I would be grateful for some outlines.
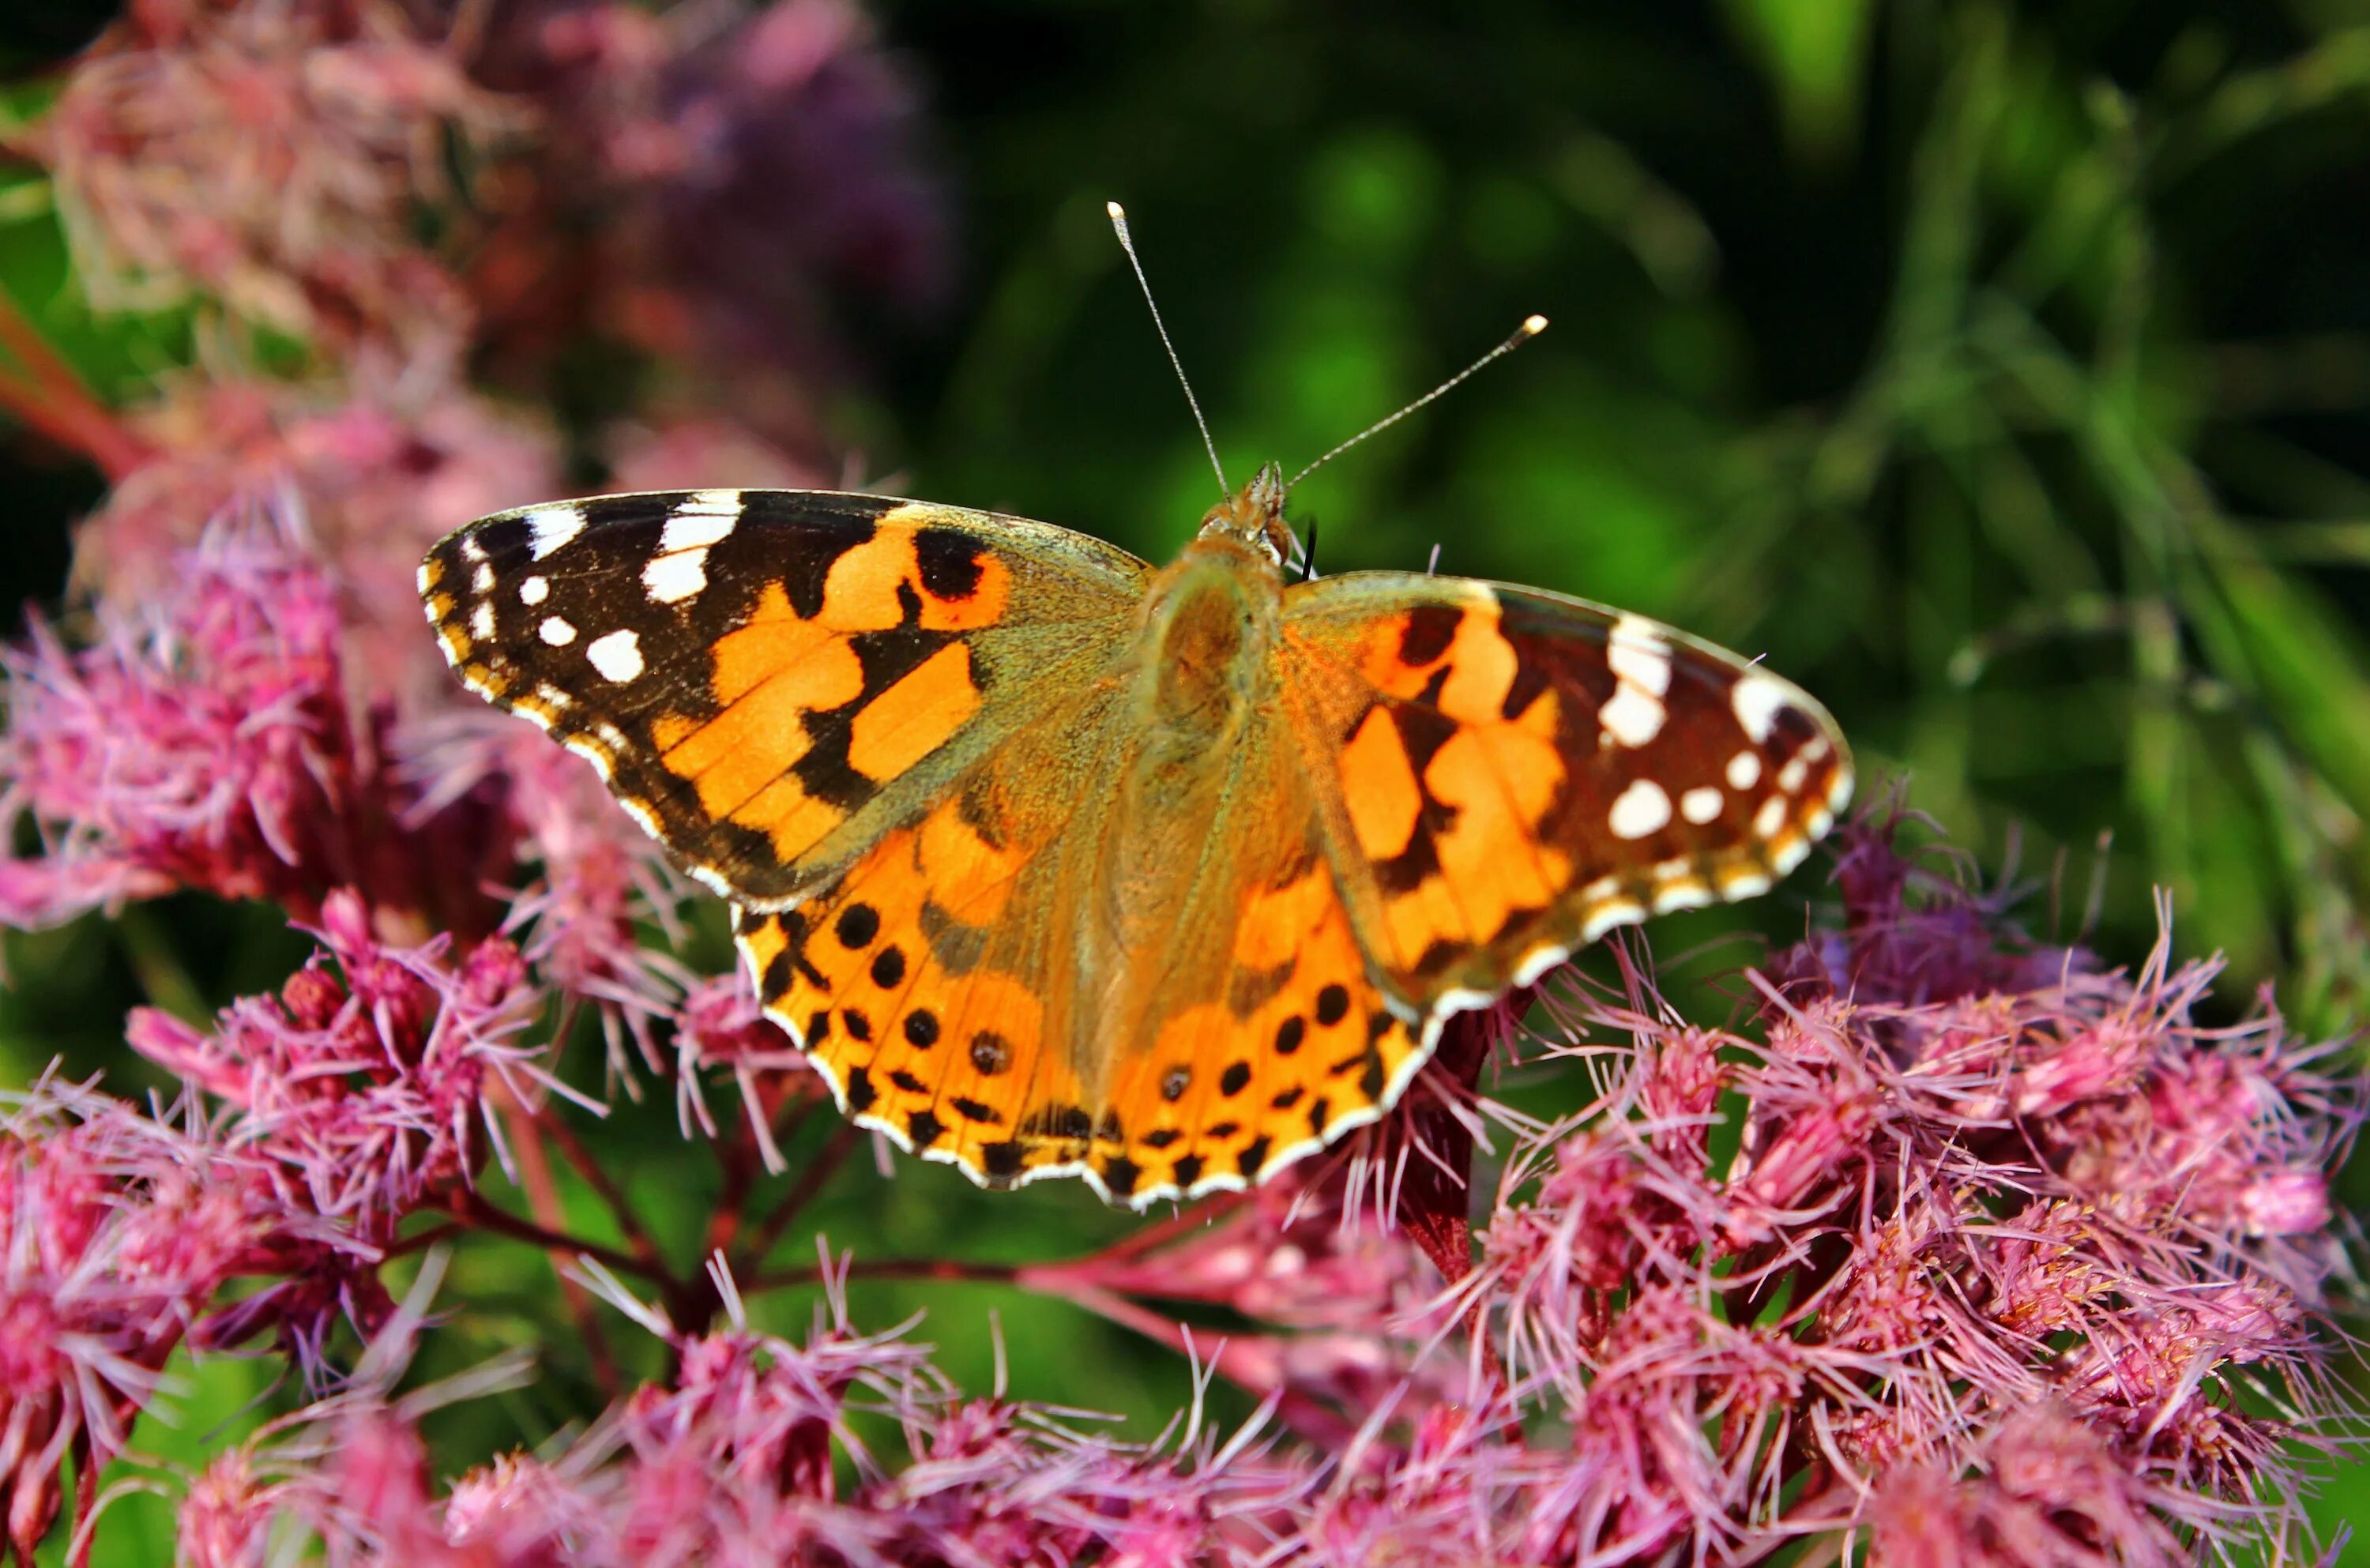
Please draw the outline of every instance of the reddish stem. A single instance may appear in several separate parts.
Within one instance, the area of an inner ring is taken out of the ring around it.
[[[92,396],[72,367],[55,352],[25,318],[6,290],[0,290],[0,352],[16,363],[0,363],[0,403],[26,425],[58,444],[89,457],[111,481],[119,481],[150,459],[153,451]]]
[[[627,1197],[606,1168],[595,1159],[559,1115],[542,1117],[538,1122],[571,1169],[605,1205],[631,1252],[656,1267],[662,1264],[662,1254]]]
[[[665,1287],[675,1283],[664,1269],[619,1251],[581,1239],[503,1210],[473,1191],[455,1193],[447,1205],[458,1219],[470,1226],[532,1244],[556,1255],[586,1257],[618,1274],[642,1278]]]
[[[1473,1138],[1467,1125],[1444,1106],[1427,1105],[1414,1113],[1409,1137],[1422,1147],[1403,1150],[1408,1165],[1400,1189],[1398,1221],[1453,1288],[1472,1273],[1473,1234],[1470,1220]],[[1487,1058],[1491,1039],[1487,1013],[1464,1013],[1448,1022],[1438,1050],[1435,1065],[1463,1088],[1474,1085]],[[1503,1368],[1489,1332],[1486,1295],[1476,1294],[1466,1324],[1485,1378],[1502,1384]],[[1518,993],[1505,1004],[1518,1017],[1528,1006],[1529,993]]]
[[[863,1130],[851,1123],[842,1124],[800,1173],[798,1182],[771,1212],[740,1253],[739,1265],[753,1272],[762,1265],[765,1258],[798,1215],[820,1193],[863,1136]]]
[[[1015,1284],[1024,1266],[928,1258],[851,1260],[846,1267],[845,1277],[873,1279],[904,1279],[990,1284]],[[757,1274],[745,1283],[745,1288],[754,1291],[811,1286],[822,1283],[826,1276],[819,1264]],[[836,1278],[842,1272],[834,1267],[833,1274]]]

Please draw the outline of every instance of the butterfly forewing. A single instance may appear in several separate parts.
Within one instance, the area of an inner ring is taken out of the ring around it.
[[[1063,676],[1099,655],[1139,597],[1143,562],[1081,535],[1015,519],[859,493],[713,490],[616,496],[522,509],[477,521],[439,543],[420,568],[420,592],[448,658],[472,690],[536,722],[596,764],[624,804],[692,871],[719,891],[760,906],[793,898],[857,855],[1063,686]]]
[[[1851,762],[1838,728],[1814,699],[1765,670],[1646,618],[1543,593],[1464,580],[1358,572],[1291,588],[1285,601],[1287,688],[1313,773],[1329,784],[1329,838],[1368,954],[1399,996],[1432,1010],[1471,1004],[1527,979],[1609,928],[1658,913],[1756,895],[1798,864],[1850,795]]]

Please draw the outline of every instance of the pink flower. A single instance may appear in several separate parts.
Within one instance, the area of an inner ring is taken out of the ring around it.
[[[228,1562],[276,1521],[315,1537],[329,1562],[353,1563],[677,1564],[801,1561],[909,1564],[1096,1561],[1142,1564],[1249,1560],[1260,1531],[1227,1519],[1271,1503],[1294,1478],[1195,1440],[1168,1449],[1115,1443],[1074,1430],[1053,1411],[956,1395],[917,1346],[899,1336],[852,1333],[836,1304],[802,1343],[737,1328],[673,1341],[677,1374],[629,1394],[562,1453],[504,1458],[464,1476],[439,1496],[406,1408],[347,1395],[280,1424],[265,1443],[210,1470],[181,1516],[184,1553]],[[865,1432],[880,1432],[900,1452],[875,1452]]]
[[[2175,1565],[2197,1560],[2164,1516],[2181,1504],[2061,1407],[2045,1401],[2008,1418],[1978,1455],[1978,1473],[1966,1481],[1939,1467],[1911,1461],[1889,1470],[1868,1508],[1873,1560],[1907,1568],[2080,1568],[2084,1565]]]
[[[540,1097],[533,1051],[511,1040],[540,1004],[518,951],[499,937],[481,942],[454,963],[443,938],[416,948],[390,945],[374,933],[368,908],[349,891],[327,900],[318,936],[328,950],[289,980],[277,997],[247,997],[224,1009],[210,1033],[152,1009],[135,1009],[126,1027],[132,1047],[237,1113],[226,1131],[230,1143],[262,1159],[298,1205],[372,1244],[389,1239],[396,1219],[438,1194],[470,1182],[482,1155],[477,1131],[493,1083],[503,1082],[513,1099],[531,1103]]]
[[[145,612],[111,602],[99,606],[95,646],[74,652],[39,621],[29,648],[0,654],[9,683],[8,726],[0,740],[0,813],[30,817],[46,843],[42,857],[0,862],[0,918],[18,926],[56,923],[94,907],[192,886],[232,898],[271,896],[308,909],[334,878],[365,879],[387,847],[356,830],[376,810],[383,824],[389,781],[361,751],[341,686],[340,623],[328,582],[259,531],[229,532],[181,558],[182,578],[172,595]]]
[[[728,420],[708,416],[623,430],[613,438],[609,488],[617,492],[708,488],[852,488],[847,478],[794,459],[755,433]]]
[[[47,1079],[28,1091],[0,1091],[0,1545],[27,1562],[63,1505],[57,1472],[70,1458],[87,1477],[125,1447],[132,1418],[157,1398],[165,1359],[192,1332],[224,1285],[238,1275],[277,1272],[302,1234],[303,1222],[280,1205],[259,1162],[232,1152],[195,1118],[184,1132],[172,1115],[151,1118],[117,1101]],[[87,1489],[77,1499],[78,1516],[91,1499]]]
[[[243,379],[177,378],[136,421],[154,455],[122,479],[76,532],[76,582],[118,604],[167,602],[178,592],[182,557],[226,513],[264,512],[293,551],[326,581],[340,619],[339,658],[348,690],[360,700],[395,699],[406,713],[464,702],[431,638],[423,637],[415,575],[421,553],[446,532],[475,516],[562,492],[558,436],[531,416],[500,408],[434,361],[369,361],[335,391]]]
[[[202,290],[245,317],[296,337],[341,344],[386,340],[456,352],[468,324],[466,299],[446,269],[407,238],[418,207],[450,203],[438,132],[488,141],[513,123],[498,101],[469,84],[449,55],[388,24],[399,12],[329,5],[190,6],[168,29],[123,25],[75,65],[54,109],[19,140],[52,169],[83,287],[101,308],[155,308]]]

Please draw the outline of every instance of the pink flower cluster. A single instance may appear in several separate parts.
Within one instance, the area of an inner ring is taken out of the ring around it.
[[[27,1562],[62,1509],[61,1478],[71,1462],[85,1511],[96,1491],[97,1470],[125,1449],[136,1413],[158,1398],[166,1358],[187,1340],[219,1345],[241,1338],[241,1323],[211,1309],[234,1278],[286,1275],[300,1260],[343,1245],[334,1228],[303,1221],[279,1201],[263,1163],[230,1147],[190,1101],[151,1113],[92,1090],[49,1078],[23,1090],[0,1090],[0,1549]]]
[[[999,1397],[968,1398],[933,1369],[926,1348],[901,1335],[854,1332],[836,1297],[802,1343],[751,1331],[737,1321],[700,1336],[668,1335],[677,1369],[665,1383],[644,1386],[561,1450],[505,1456],[444,1486],[403,1402],[347,1396],[220,1458],[189,1488],[180,1516],[183,1556],[195,1568],[247,1568],[269,1562],[270,1547],[310,1536],[330,1562],[498,1565],[633,1562],[662,1568],[723,1562],[914,1564],[1100,1562],[1156,1568],[1204,1559],[1213,1542],[1257,1539],[1260,1515],[1301,1484],[1300,1476],[1188,1430],[1168,1445],[1137,1446],[1088,1435],[1053,1412]],[[604,1281],[617,1306],[647,1318],[646,1310]]]
[[[2346,1262],[2329,1229],[2325,1175],[2355,1129],[2359,1094],[2267,1013],[2220,1030],[2196,1023],[2211,966],[2171,970],[2162,949],[2134,976],[2026,945],[1984,901],[1919,877],[1881,830],[1858,827],[1845,859],[1885,868],[1892,905],[1868,905],[1757,975],[1754,1026],[1717,1030],[1680,1020],[1635,968],[1616,994],[1568,972],[1540,994],[1540,1031],[1498,1041],[1501,1071],[1593,1086],[1585,1105],[1544,1124],[1482,1101],[1505,1153],[1467,1272],[1445,1283],[1352,1177],[1382,1136],[1286,1184],[1214,1200],[1099,1252],[995,1274],[1145,1332],[1260,1398],[1254,1423],[1222,1441],[1192,1412],[1149,1447],[1088,1435],[1061,1412],[960,1392],[903,1334],[860,1335],[836,1308],[802,1344],[752,1332],[721,1257],[709,1264],[708,1325],[647,1306],[597,1267],[596,1291],[673,1348],[673,1373],[629,1393],[564,1450],[508,1457],[443,1483],[404,1402],[336,1395],[217,1460],[185,1493],[183,1551],[194,1562],[258,1562],[275,1529],[310,1533],[334,1561],[546,1564],[713,1562],[1754,1562],[1807,1539],[1860,1540],[1885,1562],[2148,1563],[2307,1546],[2298,1499],[2312,1455],[2345,1442],[2353,1424],[2325,1376],[2330,1288]],[[284,1293],[327,1276],[363,1283],[389,1217],[469,1182],[477,1147],[466,1118],[490,1080],[526,1065],[507,1040],[523,1000],[518,959],[496,940],[459,965],[374,942],[341,897],[323,931],[343,979],[316,961],[275,1000],[239,1003],[211,1035],[144,1012],[133,1041],[229,1110],[204,1145],[237,1179],[206,1183],[224,1217],[187,1230],[175,1333],[259,1236],[290,1269],[293,1234],[349,1248],[343,1270],[295,1265]],[[728,1062],[764,1054],[731,994],[705,988],[685,1016],[685,1051]],[[1175,1304],[1223,1309],[1248,1326],[1220,1337],[1185,1329]],[[177,1136],[88,1096],[109,1137]],[[44,1170],[85,1131],[48,1127],[22,1141]],[[384,1297],[345,1315],[391,1334],[411,1331]],[[119,1424],[151,1390],[136,1379],[107,1407]],[[31,1298],[46,1313],[76,1300],[45,1280]],[[2025,990],[1996,989],[1986,972],[2049,977]],[[204,1341],[258,1326],[243,1306]],[[1819,976],[1835,963],[1859,978],[1847,993]]]
[[[384,340],[450,353],[465,306],[457,280],[427,251],[386,243],[422,202],[450,202],[441,140],[448,131],[482,142],[500,134],[509,118],[499,99],[471,83],[456,59],[412,36],[397,6],[382,3],[218,6],[194,3],[143,5],[72,74],[54,109],[20,139],[52,171],[86,291],[101,308],[156,308],[202,291],[247,319],[329,345]]]
[[[90,645],[74,650],[39,621],[29,647],[6,654],[9,726],[0,740],[0,813],[30,816],[43,842],[40,856],[0,862],[0,917],[17,926],[53,923],[87,910],[188,886],[232,898],[273,897],[303,910],[315,906],[328,880],[360,880],[376,846],[366,818],[389,807],[385,773],[363,759],[341,686],[341,644],[347,626],[321,573],[290,552],[224,532],[201,551],[180,555],[183,588],[165,603],[109,600],[99,607]]]

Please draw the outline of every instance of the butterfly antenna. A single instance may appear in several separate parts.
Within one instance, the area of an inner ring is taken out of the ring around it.
[[[1124,210],[1116,201],[1106,202],[1109,217],[1138,282],[1159,336],[1199,428],[1224,496],[1231,498],[1233,492],[1225,478],[1211,432],[1160,315],[1132,238]]]
[[[1496,360],[1513,352],[1547,328],[1548,319],[1540,314],[1528,317],[1511,336],[1460,372],[1421,397],[1345,441],[1315,460],[1287,482],[1287,490],[1323,465],[1439,398]]]

